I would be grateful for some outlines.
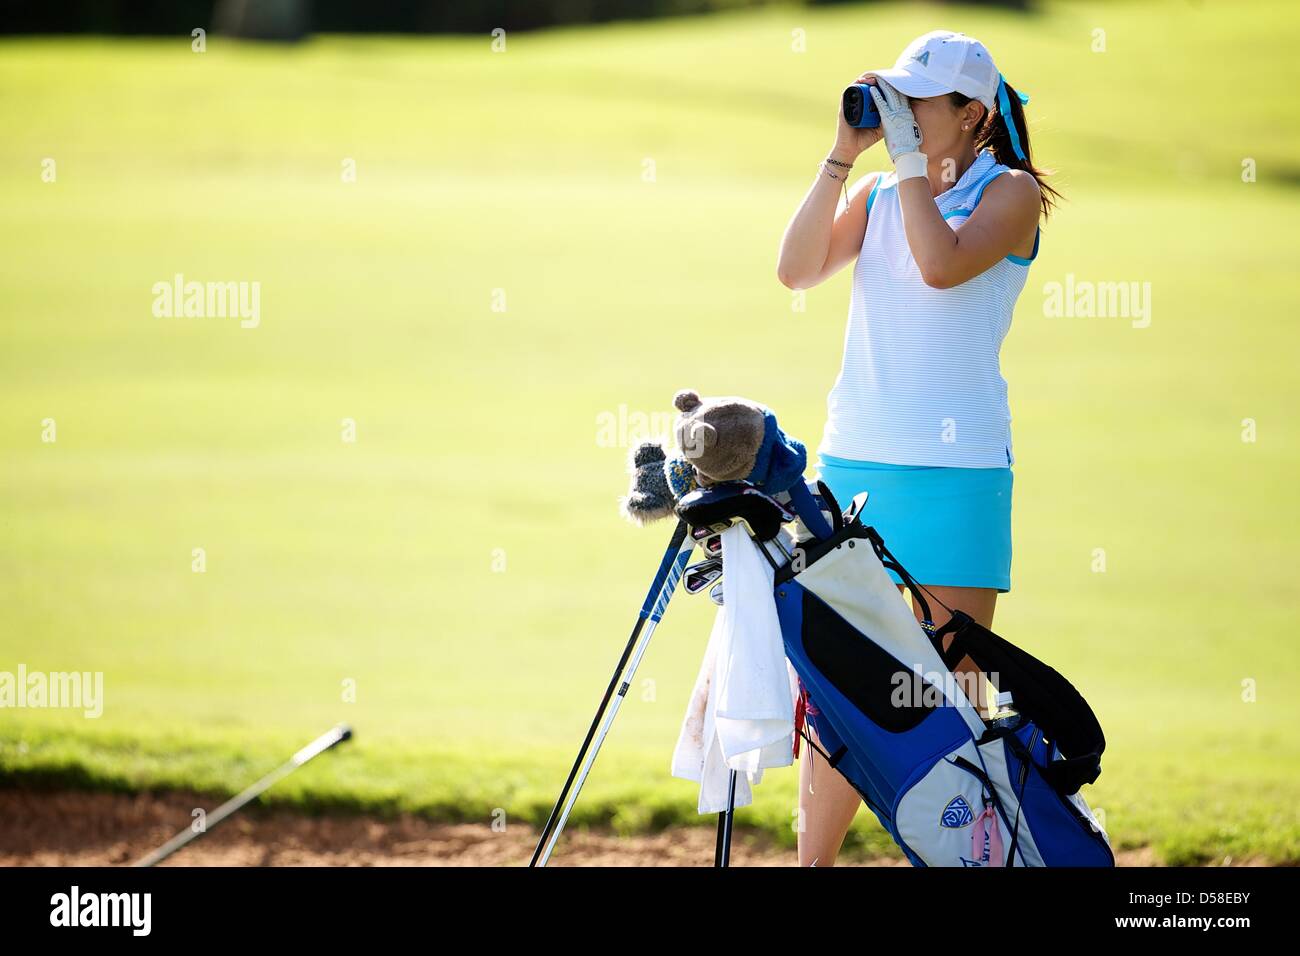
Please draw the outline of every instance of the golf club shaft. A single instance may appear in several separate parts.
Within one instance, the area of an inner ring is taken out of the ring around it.
[[[289,774],[320,754],[351,737],[351,731],[346,725],[338,725],[300,750],[290,759],[205,816],[203,828],[196,831],[191,826],[181,831],[161,846],[134,863],[134,867],[150,867],[162,861],[195,839],[203,835]]]
[[[726,829],[726,815],[725,811],[719,811],[718,816],[715,846],[715,852],[714,867],[720,867],[723,855],[723,845]]]
[[[721,867],[729,867],[735,809],[735,793],[737,781],[737,771],[731,770],[729,777],[729,788],[728,807],[724,817],[725,825],[724,829],[723,852],[721,863]]]
[[[545,866],[566,823],[570,812],[582,788],[624,700],[632,678],[658,622],[652,622],[644,632],[624,678],[606,714],[594,743],[583,759],[575,784],[565,800],[557,821],[545,844],[538,865]]]
[[[729,775],[729,789],[727,810],[719,813],[717,837],[715,848],[715,867],[728,867],[732,834],[732,821],[734,817],[735,793],[737,774],[736,770],[730,770]]]
[[[541,834],[529,867],[545,866],[568,816],[630,685],[630,681],[654,631],[663,614],[694,547],[694,541],[688,537],[688,527],[685,521],[679,521],[631,634],[565,783]]]

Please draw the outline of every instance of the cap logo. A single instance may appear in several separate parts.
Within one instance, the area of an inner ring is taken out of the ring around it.
[[[915,58],[915,61],[920,63],[923,66],[928,67],[928,63],[930,55],[930,51],[927,50]]]

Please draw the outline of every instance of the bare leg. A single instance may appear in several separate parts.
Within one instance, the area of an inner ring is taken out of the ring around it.
[[[800,867],[815,865],[819,867],[833,866],[844,839],[861,802],[860,796],[838,771],[830,767],[826,759],[805,742],[800,761],[799,809],[803,828],[798,835],[798,858]],[[821,746],[812,728],[808,726],[809,736]]]
[[[833,769],[815,749],[808,747],[800,761],[799,809],[803,827],[797,838],[799,866],[832,866],[861,803],[861,797],[837,770]],[[812,728],[808,726],[809,735],[821,746]],[[900,596],[904,589],[899,585]]]
[[[800,762],[799,806],[804,829],[798,834],[798,857],[800,866],[832,866],[861,802],[860,796],[838,771],[834,769],[810,746]],[[997,599],[997,589],[965,588],[926,585],[927,589],[949,607],[962,610],[983,626],[991,628]],[[976,704],[982,714],[987,714],[988,682],[971,659],[965,656],[958,664],[956,672],[975,690]],[[927,598],[937,626],[942,626],[951,617],[935,599]],[[920,607],[913,601],[914,614],[921,619]],[[945,651],[953,640],[950,635],[944,642]],[[809,734],[816,741],[816,735],[809,726]]]

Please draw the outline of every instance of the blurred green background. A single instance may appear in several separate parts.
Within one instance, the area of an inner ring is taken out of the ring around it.
[[[103,671],[105,714],[0,708],[0,779],[23,785],[236,790],[339,719],[356,727],[357,741],[291,778],[269,798],[308,807],[413,810],[444,820],[544,820],[615,662],[670,529],[635,530],[617,516],[627,448],[601,438],[602,416],[667,413],[676,388],[749,396],[777,409],[786,430],[815,446],[840,358],[849,275],[808,292],[804,312],[774,277],[777,241],[832,139],[839,90],[862,70],[889,64],[913,36],[943,26],[980,37],[1015,87],[1027,91],[1034,150],[1068,200],[1049,222],[1002,356],[1015,420],[1014,586],[998,605],[997,630],[1061,669],[1092,701],[1109,735],[1104,774],[1084,795],[1103,813],[1116,848],[1150,846],[1161,863],[1300,862],[1300,654],[1296,642],[1297,426],[1294,223],[1300,212],[1300,133],[1291,101],[1300,69],[1288,46],[1300,14],[1287,0],[1229,4],[1050,4],[1034,12],[917,4],[788,7],[507,35],[502,53],[488,36],[315,36],[292,46],[180,37],[0,39],[0,377],[0,670]],[[573,819],[632,831],[695,822],[696,787],[668,776],[669,759],[713,615],[708,599],[680,597],[670,609]],[[262,319],[154,317],[152,286],[180,273],[190,280],[260,282]],[[1151,283],[1152,321],[1045,316],[1044,284],[1075,280]],[[770,772],[739,821],[793,841],[794,770]],[[873,853],[892,849],[865,811],[852,840]],[[878,146],[858,161],[857,176],[889,164]],[[191,571],[193,548],[206,549],[206,573]],[[42,442],[42,420],[56,420],[57,442]]]

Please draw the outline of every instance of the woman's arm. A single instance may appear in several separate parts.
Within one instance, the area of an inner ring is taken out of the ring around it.
[[[851,190],[849,204],[836,210],[842,186],[819,170],[818,178],[789,223],[782,240],[777,269],[778,279],[789,289],[806,289],[820,284],[854,259],[861,248],[867,223],[866,199],[880,174],[872,174],[859,180]]]
[[[963,283],[987,270],[1004,257],[1025,244],[1036,229],[1041,210],[1039,187],[1031,174],[1018,170],[1012,170],[995,178],[986,188],[973,214],[956,231],[949,227],[938,210],[927,177],[920,176],[902,180],[899,185],[899,198],[908,246],[926,284],[937,289],[946,289]]]
[[[782,284],[791,289],[807,289],[827,279],[853,259],[861,248],[867,221],[865,198],[878,177],[865,177],[856,184],[846,206],[837,210],[848,169],[831,163],[818,169],[817,178],[789,223],[783,236],[778,257],[777,274]],[[837,98],[837,134],[829,159],[851,166],[862,152],[882,138],[880,128],[853,128],[847,124]],[[862,74],[854,83],[874,83],[875,79],[869,74]],[[842,178],[831,178],[827,170]]]

